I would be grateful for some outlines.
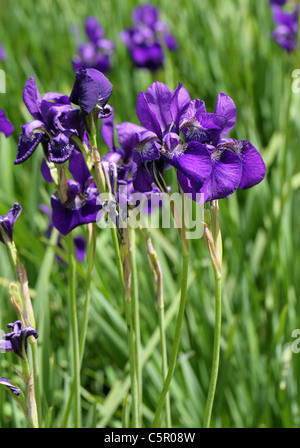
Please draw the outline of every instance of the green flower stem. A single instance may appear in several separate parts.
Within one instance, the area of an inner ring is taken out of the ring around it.
[[[164,384],[163,389],[160,396],[156,410],[155,415],[152,426],[155,428],[159,426],[160,418],[162,409],[165,403],[165,401],[173,375],[175,370],[181,335],[181,331],[183,322],[185,309],[187,294],[188,271],[189,261],[189,253],[186,249],[183,251],[182,260],[182,271],[181,292],[179,309],[178,313],[176,326],[175,333],[169,365],[168,372]]]
[[[133,307],[132,302],[131,279],[131,263],[129,251],[129,239],[128,230],[126,227],[122,232],[122,238],[121,243],[124,274],[124,304],[126,320],[128,342],[129,356],[132,402],[132,427],[137,428],[139,427],[139,390],[136,358],[135,360],[136,352],[135,337],[133,321]]]
[[[150,234],[148,232],[147,239],[147,250],[149,261],[152,271],[157,292],[157,299],[159,319],[160,343],[161,348],[162,364],[162,373],[163,381],[165,381],[167,374],[168,369],[167,352],[166,338],[165,329],[165,316],[164,305],[163,282],[163,275],[160,264],[158,256],[153,246]],[[171,417],[170,396],[169,391],[166,395],[165,404],[165,428],[171,428]]]
[[[215,307],[215,320],[214,339],[213,358],[211,375],[208,396],[205,411],[203,428],[209,428],[214,400],[219,369],[220,349],[221,327],[221,276],[215,276],[216,284]]]
[[[143,385],[142,378],[141,355],[141,345],[140,326],[139,303],[138,284],[136,258],[136,236],[134,228],[130,227],[129,229],[130,243],[129,251],[131,266],[131,295],[132,299],[133,319],[133,327],[135,338],[135,356],[136,368],[138,387],[138,404],[139,426],[142,427],[142,391]]]
[[[74,244],[73,239],[72,232],[68,235],[69,245],[69,288],[70,310],[70,315],[72,335],[73,370],[73,374],[75,385],[75,420],[74,422],[75,428],[79,428],[81,424],[81,407],[80,384],[80,367],[79,344],[78,327],[77,316],[76,293],[76,263],[74,253]]]

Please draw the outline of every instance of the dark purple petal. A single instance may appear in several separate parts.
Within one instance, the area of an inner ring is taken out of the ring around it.
[[[7,118],[3,110],[0,109],[0,132],[4,133],[5,136],[8,137],[11,135],[14,130],[14,126],[13,125]]]
[[[47,92],[42,98],[43,101],[46,101],[54,103],[57,105],[68,105],[70,106],[71,104],[68,96],[66,95],[55,92]]]
[[[75,148],[75,144],[71,142],[70,138],[71,136],[69,132],[59,133],[56,137],[54,137],[48,142],[46,151],[48,160],[51,162],[61,164],[59,163],[63,163],[69,159],[71,155]]]
[[[13,239],[13,228],[16,221],[20,215],[22,210],[22,207],[17,203],[16,202],[6,215],[0,216],[0,241],[4,243],[5,245],[5,240],[8,238],[12,243]]]
[[[69,170],[73,177],[75,181],[79,183],[80,184],[81,190],[84,190],[86,183],[91,177],[91,175],[88,169],[83,156],[79,151],[75,150],[72,154],[69,160]]]
[[[40,106],[41,100],[39,92],[36,85],[34,77],[30,77],[28,81],[25,84],[23,92],[23,100],[28,110],[34,118],[39,119],[41,119],[40,112]]]
[[[131,57],[137,67],[142,68],[148,69],[154,71],[161,67],[164,61],[164,55],[163,51],[158,41],[150,45],[148,44],[130,45],[130,51]]]
[[[172,102],[173,93],[166,85],[161,82],[156,81],[148,88],[144,95],[146,101],[150,110],[157,120],[159,124],[160,128],[163,133],[169,128],[173,120],[170,108],[171,100]]]
[[[116,125],[117,134],[118,138],[122,151],[121,150],[122,157],[125,163],[131,158],[134,149],[138,142],[142,140],[141,135],[145,132],[145,128],[135,124],[128,122],[123,122],[122,124]],[[153,133],[152,136],[156,136]]]
[[[14,164],[20,164],[27,160],[32,154],[35,150],[40,142],[41,142],[44,135],[43,133],[33,133],[31,138],[26,137],[25,133],[24,132],[24,128],[22,125],[23,131],[19,137],[18,144],[18,148],[16,158],[14,161]]]
[[[212,161],[212,171],[202,187],[201,191],[204,195],[205,202],[225,198],[232,194],[239,186],[242,173],[242,164],[239,156],[229,149],[220,150],[216,149],[211,155]]]
[[[212,169],[211,156],[206,146],[196,142],[192,142],[188,144],[184,144],[181,141],[171,152],[167,151],[162,154],[162,158],[169,164],[175,167],[179,171],[180,171],[190,180],[192,187],[196,190],[200,189],[210,174]]]
[[[3,336],[0,342],[0,349],[6,351],[13,352],[22,358],[24,351],[27,352],[27,339],[32,336],[38,339],[38,333],[33,327],[29,326],[22,328],[22,323],[19,319],[13,323],[8,324],[7,327],[12,330]]]
[[[180,82],[177,87],[173,93],[170,103],[170,110],[175,129],[173,131],[179,133],[180,128],[180,124],[188,109],[191,101],[190,96],[186,89],[182,87]]]
[[[178,46],[177,42],[175,38],[172,34],[168,33],[167,32],[164,36],[165,43],[167,47],[170,51],[176,51],[178,47]]]
[[[152,178],[146,169],[145,166],[134,162],[132,171],[133,177],[133,183],[134,189],[138,192],[147,192],[151,190],[153,182]]]
[[[104,35],[104,31],[101,25],[98,20],[95,17],[91,16],[86,19],[85,24],[85,31],[88,38],[95,46],[98,46],[99,42],[103,37]]]
[[[265,164],[259,152],[250,142],[246,141],[234,141],[231,143],[229,143],[225,146],[236,152],[240,157],[242,165],[242,174],[239,186],[239,188],[243,189],[247,189],[252,187],[259,183],[263,180],[265,176],[266,170]]]
[[[43,159],[41,166],[41,172],[44,179],[48,182],[52,183],[53,181],[50,171],[50,170],[45,159]]]
[[[208,143],[215,139],[220,137],[227,121],[225,117],[216,114],[210,113],[197,113],[195,118],[190,119],[189,121],[185,122],[185,126],[181,129],[184,135],[187,142],[194,141],[198,141],[202,143]]]
[[[149,130],[155,134],[160,138],[162,138],[162,132],[157,118],[150,108],[145,96],[144,92],[140,92],[137,99],[136,108],[137,115],[141,123],[145,128]]]
[[[222,133],[221,131],[220,137],[225,137],[234,127],[236,123],[236,107],[234,102],[229,96],[224,93],[221,92],[218,96],[215,109],[215,114],[217,114],[225,117],[227,121],[223,128]]]
[[[76,74],[76,78],[73,89],[70,96],[70,100],[75,104],[79,105],[84,114],[89,114],[96,106],[103,108],[107,103],[112,91],[113,86],[107,78],[100,71],[93,69],[79,69]]]
[[[12,385],[7,378],[3,377],[0,377],[0,384],[5,386],[14,394],[18,396],[21,392],[21,389],[18,387]]]
[[[75,255],[78,261],[81,262],[83,261],[86,255],[86,244],[85,239],[83,236],[79,235],[79,236],[74,237],[75,251]]]
[[[99,213],[101,209],[101,205],[97,204],[96,199],[84,200],[86,199],[77,197],[70,203],[62,204],[58,198],[54,195],[51,196],[52,214],[52,221],[54,226],[61,234],[66,235],[78,226],[86,224],[93,222],[96,222],[99,217]]]
[[[101,135],[104,142],[111,151],[115,150],[114,149],[114,112],[112,108],[112,114],[108,117],[103,119],[101,123]]]

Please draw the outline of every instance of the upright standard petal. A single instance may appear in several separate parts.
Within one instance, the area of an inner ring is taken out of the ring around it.
[[[223,128],[222,133],[221,131],[220,138],[225,137],[234,127],[236,123],[236,115],[237,117],[236,107],[234,101],[229,96],[222,92],[218,95],[218,96],[215,108],[215,114],[221,115],[225,117],[227,121]]]
[[[40,106],[41,100],[39,92],[37,87],[35,81],[34,77],[30,77],[28,81],[25,84],[23,92],[23,100],[28,110],[34,118],[39,119],[41,119],[40,110]]]
[[[113,87],[109,80],[99,71],[91,68],[85,69],[80,68],[76,74],[76,79],[70,97],[70,101],[75,104],[79,105],[84,114],[89,114],[95,107],[104,108],[108,101],[112,91]]]
[[[95,46],[98,46],[100,42],[104,35],[104,31],[101,25],[97,19],[93,16],[90,16],[86,19],[85,24],[85,31],[88,38]]]

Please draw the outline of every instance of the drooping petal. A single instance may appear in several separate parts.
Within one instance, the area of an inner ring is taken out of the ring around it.
[[[75,144],[70,140],[71,134],[67,131],[63,133],[60,133],[55,137],[48,141],[46,148],[47,159],[51,162],[60,164],[66,162],[70,157],[75,148]]]
[[[21,127],[23,131],[22,133],[21,131],[18,142],[18,146],[16,158],[14,161],[14,164],[20,164],[27,160],[32,154],[43,139],[44,135],[42,132],[32,133],[31,137],[30,138],[26,137],[26,135],[24,131],[26,127],[22,126]]]
[[[28,81],[25,84],[23,92],[23,100],[28,110],[34,118],[39,119],[41,119],[40,112],[40,106],[41,100],[39,92],[37,87],[35,81],[34,77],[30,77]]]
[[[33,327],[29,326],[22,328],[23,324],[19,319],[13,323],[7,324],[7,327],[13,331],[4,334],[0,342],[0,350],[11,352],[13,352],[22,358],[24,351],[27,352],[27,339],[32,336],[38,339],[38,333]]]
[[[82,201],[78,200],[74,201],[72,205],[68,204],[62,204],[58,198],[54,195],[51,196],[52,214],[52,221],[54,226],[58,231],[64,235],[66,235],[78,226],[90,223],[95,222],[99,219],[99,213],[101,209],[101,205],[97,204],[96,199],[91,199],[86,201],[82,199]]]
[[[14,127],[12,123],[7,119],[6,115],[3,110],[0,109],[0,132],[4,133],[5,136],[8,137],[11,135],[14,130]]]
[[[45,159],[43,159],[41,166],[41,172],[44,179],[48,182],[52,183],[53,181],[50,171],[50,170]]]
[[[22,211],[22,207],[17,203],[16,202],[6,215],[0,216],[0,241],[4,243],[4,245],[7,239],[11,242],[13,241],[13,229],[16,221],[20,215]]]
[[[182,131],[185,137],[185,141],[189,142],[194,141],[198,141],[202,143],[210,143],[214,139],[220,136],[227,121],[225,117],[216,114],[210,113],[197,113],[196,116],[188,121],[186,121]]]
[[[171,151],[164,152],[161,157],[169,164],[175,167],[179,171],[180,171],[190,180],[192,187],[196,190],[200,189],[205,181],[211,173],[212,168],[210,152],[208,150],[205,145],[198,142],[192,142],[188,144],[179,144]]]
[[[244,140],[242,141],[234,141],[230,144],[228,142],[226,146],[234,151],[239,155],[242,165],[242,174],[239,186],[239,188],[243,189],[247,189],[252,187],[256,185],[262,181],[265,177],[266,169],[265,164],[259,152],[250,142]]]
[[[75,255],[78,261],[81,262],[83,261],[86,255],[86,245],[85,238],[81,235],[79,235],[74,237],[75,251]]]
[[[218,96],[215,109],[215,114],[217,114],[225,117],[227,121],[220,135],[220,137],[225,137],[234,127],[236,123],[236,107],[234,101],[229,96],[222,92],[221,92]]]
[[[12,393],[18,396],[21,392],[21,389],[18,387],[11,384],[8,379],[4,377],[0,377],[0,384],[7,387]]]
[[[91,175],[88,169],[83,156],[81,152],[75,150],[72,154],[69,159],[69,170],[73,177],[75,181],[79,183],[82,191],[84,190],[86,183],[91,176]]]
[[[237,189],[239,185],[242,173],[242,165],[239,156],[230,150],[226,149],[220,150],[216,149],[212,155],[212,169],[211,173],[205,182],[201,190],[204,195],[205,202],[225,198],[232,194]]]

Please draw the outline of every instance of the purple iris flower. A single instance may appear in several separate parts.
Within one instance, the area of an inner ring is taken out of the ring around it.
[[[28,337],[33,336],[37,339],[38,337],[38,333],[33,327],[29,326],[22,328],[23,324],[19,319],[13,323],[7,324],[7,327],[13,330],[3,335],[0,341],[0,351],[9,352],[13,352],[19,356],[23,359],[24,350],[26,355],[27,351],[27,341]]]
[[[134,63],[137,67],[149,69],[155,71],[164,64],[164,55],[163,46],[165,46],[171,51],[175,51],[177,48],[177,43],[174,37],[169,31],[167,25],[159,20],[159,10],[155,7],[149,4],[145,4],[140,7],[134,9],[132,15],[133,27],[126,29],[121,32],[120,37],[127,47]]]
[[[79,42],[77,46],[78,55],[74,56],[72,61],[74,70],[76,71],[80,68],[93,68],[103,73],[107,73],[110,69],[110,59],[114,49],[114,45],[113,41],[104,38],[104,32],[103,28],[99,22],[95,17],[91,16],[85,20],[85,32],[89,42],[85,43]]]
[[[295,49],[297,44],[298,22],[299,8],[296,4],[292,13],[283,10],[277,3],[272,6],[272,12],[274,21],[277,26],[272,35],[279,45],[287,51],[292,53]]]
[[[179,135],[183,123],[187,122],[194,112],[194,102],[192,102],[188,93],[180,83],[173,93],[164,83],[155,82],[144,92],[140,92],[137,100],[136,109],[138,117],[143,127],[138,134],[134,124],[132,131],[135,139],[133,162],[133,171],[134,187],[137,191],[146,192],[150,190],[153,182],[163,189],[162,171],[172,166],[176,168],[177,172],[188,178],[196,190],[200,189],[211,171],[211,160],[210,153],[206,146],[197,141],[184,142]],[[181,177],[177,177],[183,189],[186,185],[181,183]],[[131,125],[127,125],[128,131]]]
[[[0,132],[4,133],[5,136],[8,137],[11,135],[14,130],[14,127],[12,123],[7,119],[6,115],[3,110],[0,109]]]
[[[30,157],[40,143],[42,143],[46,158],[51,162],[58,163],[63,163],[70,157],[76,145],[70,139],[73,134],[80,135],[81,130],[80,109],[73,109],[68,96],[62,94],[49,92],[41,98],[34,79],[32,76],[26,83],[23,92],[23,100],[28,110],[35,119],[27,124],[21,126],[22,131],[19,138],[17,156],[14,164],[21,164]]]
[[[3,377],[0,377],[0,384],[5,386],[14,394],[18,396],[21,392],[21,389],[17,387],[12,385],[7,378]]]
[[[111,114],[111,107],[106,105],[112,92],[113,87],[109,80],[99,71],[91,68],[85,69],[79,68],[76,73],[76,78],[70,97],[70,101],[75,104],[80,106],[82,113],[86,115],[90,114],[96,107],[99,112],[98,118],[105,118]]]
[[[78,261],[81,262],[84,260],[86,253],[86,245],[85,238],[81,235],[80,235],[73,237],[75,250],[75,255]],[[52,216],[51,210],[50,209],[47,205],[43,204],[41,204],[39,208],[48,218],[49,219],[49,223],[45,233],[46,238],[50,239],[53,227]],[[57,246],[61,249],[63,249],[61,242],[61,235],[58,236]],[[64,262],[64,261],[58,254],[56,257],[60,262]]]
[[[6,58],[6,54],[3,47],[1,43],[0,44],[0,60],[4,61]]]
[[[196,111],[195,117],[182,123],[182,130],[185,135],[186,141],[193,140],[198,140],[206,147],[210,154],[212,170],[203,185],[199,190],[195,189],[191,182],[179,172],[179,180],[184,186],[184,191],[191,193],[203,193],[205,202],[224,198],[232,194],[237,188],[246,189],[250,188],[262,181],[265,175],[266,169],[262,158],[259,152],[252,144],[245,140],[239,141],[225,136],[233,129],[236,123],[236,107],[232,99],[224,93],[220,93],[218,96],[214,114],[207,114],[203,103]]]
[[[17,219],[20,215],[22,210],[22,207],[17,203],[14,204],[14,205],[5,216],[0,216],[0,241],[6,245],[6,241],[12,242],[13,240],[13,231],[14,225]]]
[[[82,154],[78,151],[74,151],[69,160],[69,170],[73,177],[73,180],[68,179],[68,200],[63,204],[56,193],[51,196],[52,216],[52,222],[54,226],[61,234],[66,235],[78,226],[92,222],[96,222],[99,217],[102,206],[97,199],[99,194],[95,184],[87,168]]]

